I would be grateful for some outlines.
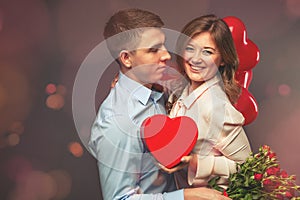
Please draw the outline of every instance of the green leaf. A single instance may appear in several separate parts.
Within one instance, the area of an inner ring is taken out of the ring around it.
[[[209,187],[217,190],[223,192],[224,189],[217,184],[218,180],[222,177],[219,176],[217,176],[209,180],[208,185]]]
[[[246,193],[245,200],[252,200],[252,195],[248,193],[247,195]]]

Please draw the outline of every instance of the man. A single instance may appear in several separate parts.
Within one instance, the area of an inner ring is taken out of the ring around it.
[[[147,11],[136,9],[129,9],[120,11],[111,17],[105,27],[104,34],[109,49],[111,53],[116,59],[120,67],[118,82],[116,84],[102,104],[93,126],[89,146],[91,151],[98,160],[99,173],[103,196],[104,200],[121,199],[135,199],[150,200],[159,199],[164,200],[221,199],[229,199],[221,195],[216,191],[205,188],[197,188],[180,190],[176,190],[173,175],[162,172],[157,166],[155,161],[151,154],[147,152],[140,136],[140,126],[144,119],[155,114],[165,114],[163,93],[161,91],[154,89],[153,85],[162,78],[166,65],[166,61],[170,59],[170,55],[167,51],[164,45],[165,41],[165,36],[161,29],[163,23],[159,16]]]

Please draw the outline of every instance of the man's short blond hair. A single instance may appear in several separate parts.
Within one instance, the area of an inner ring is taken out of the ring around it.
[[[122,50],[135,49],[139,43],[141,38],[141,34],[144,32],[145,28],[153,27],[154,28],[161,28],[165,25],[159,16],[151,12],[145,10],[137,9],[126,9],[116,12],[108,21],[104,29],[103,35],[106,40],[108,48],[113,56],[114,58],[118,59],[119,54]]]

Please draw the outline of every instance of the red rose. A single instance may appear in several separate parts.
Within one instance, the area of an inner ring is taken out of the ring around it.
[[[281,194],[277,194],[276,197],[276,199],[281,200],[285,199],[284,198]]]
[[[266,179],[263,181],[263,185],[267,186],[271,184],[272,183],[270,179]]]
[[[262,179],[263,175],[258,173],[255,173],[254,175],[254,179],[258,181],[260,181]]]
[[[286,171],[284,170],[282,170],[280,174],[281,177],[284,178],[288,178],[288,175]]]
[[[262,146],[263,150],[265,150],[270,151],[270,147],[268,145],[264,145]]]
[[[290,177],[292,180],[296,180],[296,176],[295,175],[291,175]]]
[[[293,181],[289,180],[287,182],[288,187],[289,186],[294,186],[295,185]]]
[[[271,151],[268,155],[269,159],[273,159],[271,158],[276,157],[276,153],[272,152]]]
[[[282,184],[281,183],[280,181],[273,181],[272,186],[275,188],[280,188],[278,187]]]
[[[285,191],[285,196],[289,198],[293,197],[293,196],[288,190],[286,193]]]
[[[280,168],[278,167],[271,167],[267,169],[266,172],[268,176],[272,175],[276,175],[280,170]]]
[[[227,197],[228,197],[228,194],[224,188],[223,193],[223,195]]]

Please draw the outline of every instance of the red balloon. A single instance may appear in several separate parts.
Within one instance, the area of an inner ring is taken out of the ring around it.
[[[252,95],[246,88],[242,88],[242,91],[240,96],[236,104],[234,105],[237,110],[241,112],[245,119],[245,121],[244,125],[245,125],[249,124],[255,120],[258,114],[258,108],[257,103],[255,99]]]
[[[229,16],[222,19],[225,21],[229,28],[231,32],[233,38],[236,43],[242,45],[245,37],[246,37],[246,28],[244,24],[239,18],[233,16]]]
[[[260,53],[258,47],[251,40],[247,38],[247,33],[246,28],[244,24],[239,18],[231,16],[223,18],[223,19],[227,24],[229,27],[231,31],[234,42],[237,52],[239,60],[239,64],[238,71],[247,71],[255,67],[255,66],[258,62],[260,58]]]
[[[240,111],[243,115],[245,119],[245,125],[249,124],[255,120],[258,114],[258,108],[257,103],[255,99],[249,91],[247,90],[249,86],[252,79],[253,74],[251,69],[255,67],[258,62],[260,58],[260,53],[258,47],[247,37],[247,33],[246,28],[243,22],[238,18],[233,16],[229,16],[222,19],[227,23],[227,24],[231,32],[239,59],[239,65],[236,74],[236,79],[241,86],[242,87],[242,91],[237,103],[235,105],[236,109]]]
[[[247,43],[248,44],[245,44],[236,48],[239,59],[239,64],[238,71],[246,71],[250,70],[255,67],[259,60],[260,53],[257,46],[250,40],[248,38]]]
[[[247,89],[248,89],[250,84],[252,80],[253,74],[252,70],[248,70],[250,71],[237,71],[235,75],[235,79],[237,80],[241,87],[243,87]]]

